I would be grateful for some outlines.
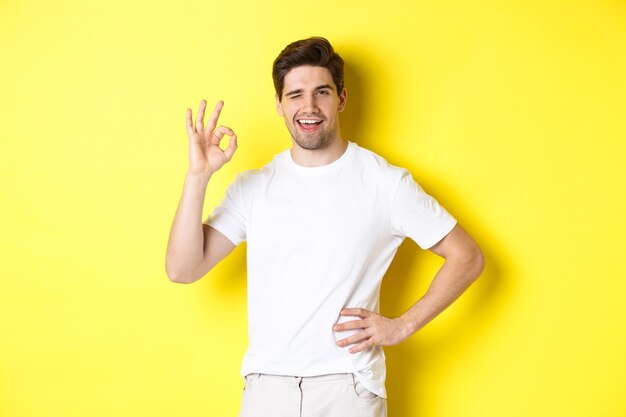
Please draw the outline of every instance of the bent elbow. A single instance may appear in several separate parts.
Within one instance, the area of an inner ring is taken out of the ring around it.
[[[183,270],[171,267],[170,265],[166,263],[166,274],[170,281],[175,283],[184,284],[190,284],[202,278],[212,267],[205,271],[201,271],[198,269],[188,269]]]
[[[480,276],[483,271],[485,267],[485,259],[483,253],[477,245],[476,247],[474,255],[471,260],[471,265],[474,272],[474,276],[473,280],[475,280]]]
[[[195,281],[195,279],[190,279],[189,275],[175,269],[166,263],[165,271],[168,278],[171,282],[176,283],[183,284],[187,284],[191,283]]]
[[[184,279],[179,275],[174,272],[170,271],[166,268],[166,274],[169,280],[174,283],[186,283]]]

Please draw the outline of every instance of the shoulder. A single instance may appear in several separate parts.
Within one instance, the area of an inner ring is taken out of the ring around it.
[[[240,189],[255,188],[259,185],[265,182],[274,175],[277,161],[282,157],[283,152],[274,156],[273,160],[259,168],[245,170],[237,174],[231,186]]]
[[[397,184],[401,178],[406,176],[411,175],[407,169],[392,164],[384,158],[376,153],[355,143],[355,160],[358,166],[367,172],[374,174],[383,181],[387,181],[391,183]]]

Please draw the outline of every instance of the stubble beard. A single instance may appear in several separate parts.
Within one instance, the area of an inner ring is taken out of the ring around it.
[[[334,131],[329,131],[324,129],[319,132],[315,132],[314,134],[303,134],[299,132],[298,128],[294,123],[293,130],[289,129],[291,135],[293,139],[300,147],[304,149],[311,150],[323,149],[329,145],[335,133]]]

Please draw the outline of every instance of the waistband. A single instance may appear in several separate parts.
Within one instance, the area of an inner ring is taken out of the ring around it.
[[[303,385],[335,381],[343,381],[347,384],[354,385],[356,381],[355,375],[352,373],[345,373],[310,376],[305,377],[295,376],[276,375],[270,374],[251,373],[245,376],[244,379],[249,380],[258,380],[267,379],[286,384],[299,386]]]

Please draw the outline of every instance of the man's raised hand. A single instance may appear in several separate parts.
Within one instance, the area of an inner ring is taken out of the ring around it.
[[[206,128],[204,126],[204,115],[206,107],[206,100],[202,99],[194,126],[192,120],[192,111],[188,108],[186,112],[187,130],[189,138],[189,172],[195,174],[205,174],[209,176],[221,168],[226,162],[230,161],[237,147],[237,136],[231,128],[224,126],[220,126],[216,128],[220,113],[224,103],[220,100],[217,104],[207,123]],[[223,151],[219,145],[224,135],[230,136],[228,147]]]

